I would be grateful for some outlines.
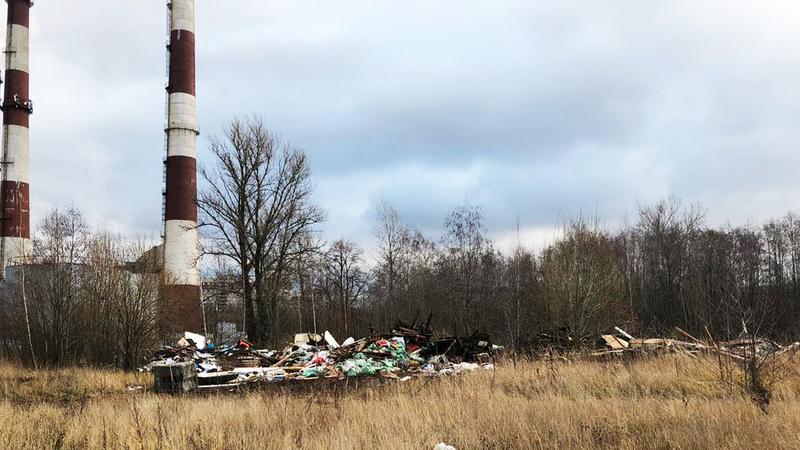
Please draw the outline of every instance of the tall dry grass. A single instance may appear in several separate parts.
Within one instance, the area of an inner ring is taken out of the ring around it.
[[[800,378],[795,373],[777,386],[769,413],[765,414],[744,394],[719,383],[714,362],[675,356],[625,363],[556,363],[530,362],[462,376],[388,384],[358,389],[316,390],[300,393],[283,393],[279,391],[166,396],[145,392],[127,393],[125,385],[144,381],[140,375],[80,369],[33,374],[13,366],[0,366],[0,448],[77,448],[324,449],[427,449],[442,441],[461,449],[510,448],[800,448]]]

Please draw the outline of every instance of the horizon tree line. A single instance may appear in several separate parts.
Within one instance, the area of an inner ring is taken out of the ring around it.
[[[377,206],[370,265],[358,243],[346,239],[324,242],[319,235],[326,213],[314,202],[310,163],[304,151],[274,136],[258,116],[232,120],[221,137],[211,139],[212,161],[198,171],[203,184],[198,198],[205,259],[216,262],[204,272],[206,286],[225,286],[224,295],[204,295],[204,315],[209,323],[232,322],[257,346],[280,347],[296,332],[329,330],[341,339],[388,330],[397,322],[430,323],[439,335],[468,335],[478,330],[489,333],[497,342],[522,351],[542,333],[564,333],[588,345],[617,325],[638,336],[668,336],[677,327],[697,335],[731,340],[746,330],[780,340],[795,340],[800,334],[800,216],[792,212],[761,225],[710,227],[705,222],[702,208],[671,198],[638,208],[636,222],[613,231],[601,226],[599,218],[579,216],[568,221],[555,241],[535,252],[520,245],[508,254],[499,251],[489,236],[480,206],[468,204],[455,205],[443,218],[441,236],[427,236],[386,202]],[[132,368],[143,362],[154,348],[170,339],[157,324],[161,281],[157,273],[138,273],[129,265],[148,250],[144,242],[89,229],[75,207],[52,210],[38,226],[31,257],[37,263],[2,285],[0,351],[13,357],[53,365],[84,363]],[[223,316],[218,302],[232,298],[239,309]]]

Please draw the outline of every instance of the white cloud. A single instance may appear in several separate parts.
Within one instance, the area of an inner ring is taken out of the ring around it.
[[[518,234],[516,230],[506,230],[492,236],[497,249],[506,254],[511,254],[519,247],[525,248],[537,253],[543,250],[549,245],[553,243],[563,235],[561,229],[553,227],[538,227],[523,228],[521,227]]]

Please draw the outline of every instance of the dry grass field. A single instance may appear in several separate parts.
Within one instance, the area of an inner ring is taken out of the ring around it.
[[[0,364],[0,448],[257,449],[431,449],[440,441],[462,449],[524,448],[769,448],[800,448],[800,380],[796,366],[791,368],[792,375],[776,386],[768,413],[764,413],[744,394],[719,383],[714,362],[667,355],[662,358],[630,362],[524,363],[515,368],[508,362],[495,370],[429,380],[416,380],[345,389],[311,388],[298,392],[283,392],[279,389],[245,393],[207,393],[178,396],[157,395],[143,390],[129,393],[128,384],[149,384],[149,375],[85,369],[31,372],[10,364]]]

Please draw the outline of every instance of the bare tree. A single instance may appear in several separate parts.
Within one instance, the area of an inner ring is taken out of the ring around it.
[[[410,308],[407,304],[410,299],[404,294],[407,288],[412,253],[413,235],[411,230],[402,223],[399,213],[393,207],[382,201],[378,208],[375,230],[376,246],[376,263],[373,272],[372,294],[375,298],[377,313],[381,316],[378,321],[385,323],[392,319],[386,316],[391,310],[406,309]]]
[[[441,285],[444,295],[449,296],[447,316],[451,318],[450,328],[453,333],[472,331],[480,317],[478,313],[479,302],[488,300],[481,297],[480,283],[482,268],[481,264],[485,255],[493,252],[491,244],[485,237],[486,230],[483,216],[479,207],[465,204],[453,209],[444,220],[445,234],[442,239],[443,252],[439,260],[439,273],[443,277]]]
[[[326,297],[328,303],[338,313],[333,315],[338,318],[337,330],[347,334],[352,331],[351,320],[352,309],[357,305],[366,289],[369,280],[366,272],[362,268],[362,250],[353,243],[345,240],[338,240],[332,244],[325,254],[320,285],[320,289]]]
[[[161,283],[161,277],[154,273],[137,273],[127,269],[126,262],[136,260],[148,247],[143,239],[127,241],[120,237],[106,233],[98,233],[92,237],[88,246],[86,265],[82,273],[81,292],[86,328],[85,338],[86,346],[85,354],[96,363],[112,363],[127,369],[133,369],[145,361],[157,344],[157,315]]]
[[[267,130],[260,118],[232,121],[222,139],[213,139],[211,149],[215,162],[209,167],[201,168],[200,173],[206,184],[198,202],[202,215],[201,225],[209,229],[209,246],[204,250],[206,254],[222,255],[232,259],[238,265],[242,281],[246,323],[245,327],[250,338],[260,343],[273,339],[278,317],[278,303],[287,282],[287,273],[292,261],[317,249],[316,241],[303,238],[313,232],[313,227],[324,219],[324,215],[311,199],[313,188],[310,179],[310,168],[304,152],[280,141]]]
[[[313,330],[316,334],[316,306],[315,297],[322,266],[324,255],[318,252],[313,253],[309,253],[300,258],[295,258],[290,270],[291,288],[293,299],[293,314],[297,313],[297,325],[293,330]],[[304,244],[308,246],[316,246],[316,244],[308,243]],[[307,236],[306,239],[311,239],[313,236]]]
[[[547,304],[548,319],[552,325],[569,328],[574,336],[580,339],[591,339],[602,331],[629,320],[630,316],[625,299],[625,287],[622,274],[616,264],[612,238],[608,233],[600,228],[596,220],[589,222],[580,218],[569,223],[565,228],[564,236],[543,252],[540,267],[542,282],[542,293]]]
[[[651,327],[656,327],[665,330],[679,324],[690,328],[695,318],[691,316],[685,293],[691,240],[702,226],[704,216],[699,204],[684,208],[679,199],[671,198],[659,202],[650,207],[640,207],[638,230],[643,254],[647,256],[642,261],[643,276],[652,281],[647,284],[649,291],[643,292],[641,317],[649,321]]]
[[[36,358],[48,365],[65,365],[83,362],[90,364],[112,364],[131,369],[144,362],[158,342],[156,318],[161,278],[155,274],[139,274],[133,269],[134,263],[147,247],[142,241],[127,241],[118,236],[105,233],[90,233],[76,208],[72,207],[65,210],[55,209],[48,214],[38,227],[29,264],[15,268],[21,276],[3,287],[3,295],[16,296],[14,292],[24,292],[29,299],[30,309],[31,345],[34,349]]]
[[[36,264],[34,270],[30,270],[26,277],[25,288],[30,297],[35,321],[42,337],[40,352],[51,364],[62,364],[68,361],[79,348],[79,332],[82,318],[78,294],[79,290],[80,274],[82,270],[88,241],[88,229],[79,211],[74,206],[63,210],[55,209],[46,216],[39,227],[37,235],[33,242],[33,260]]]
[[[512,347],[514,359],[516,363],[516,353],[523,336],[528,330],[523,329],[523,325],[530,325],[533,312],[536,281],[537,264],[534,255],[518,244],[513,254],[507,259],[505,268],[504,299],[502,311],[506,330],[506,342]]]

